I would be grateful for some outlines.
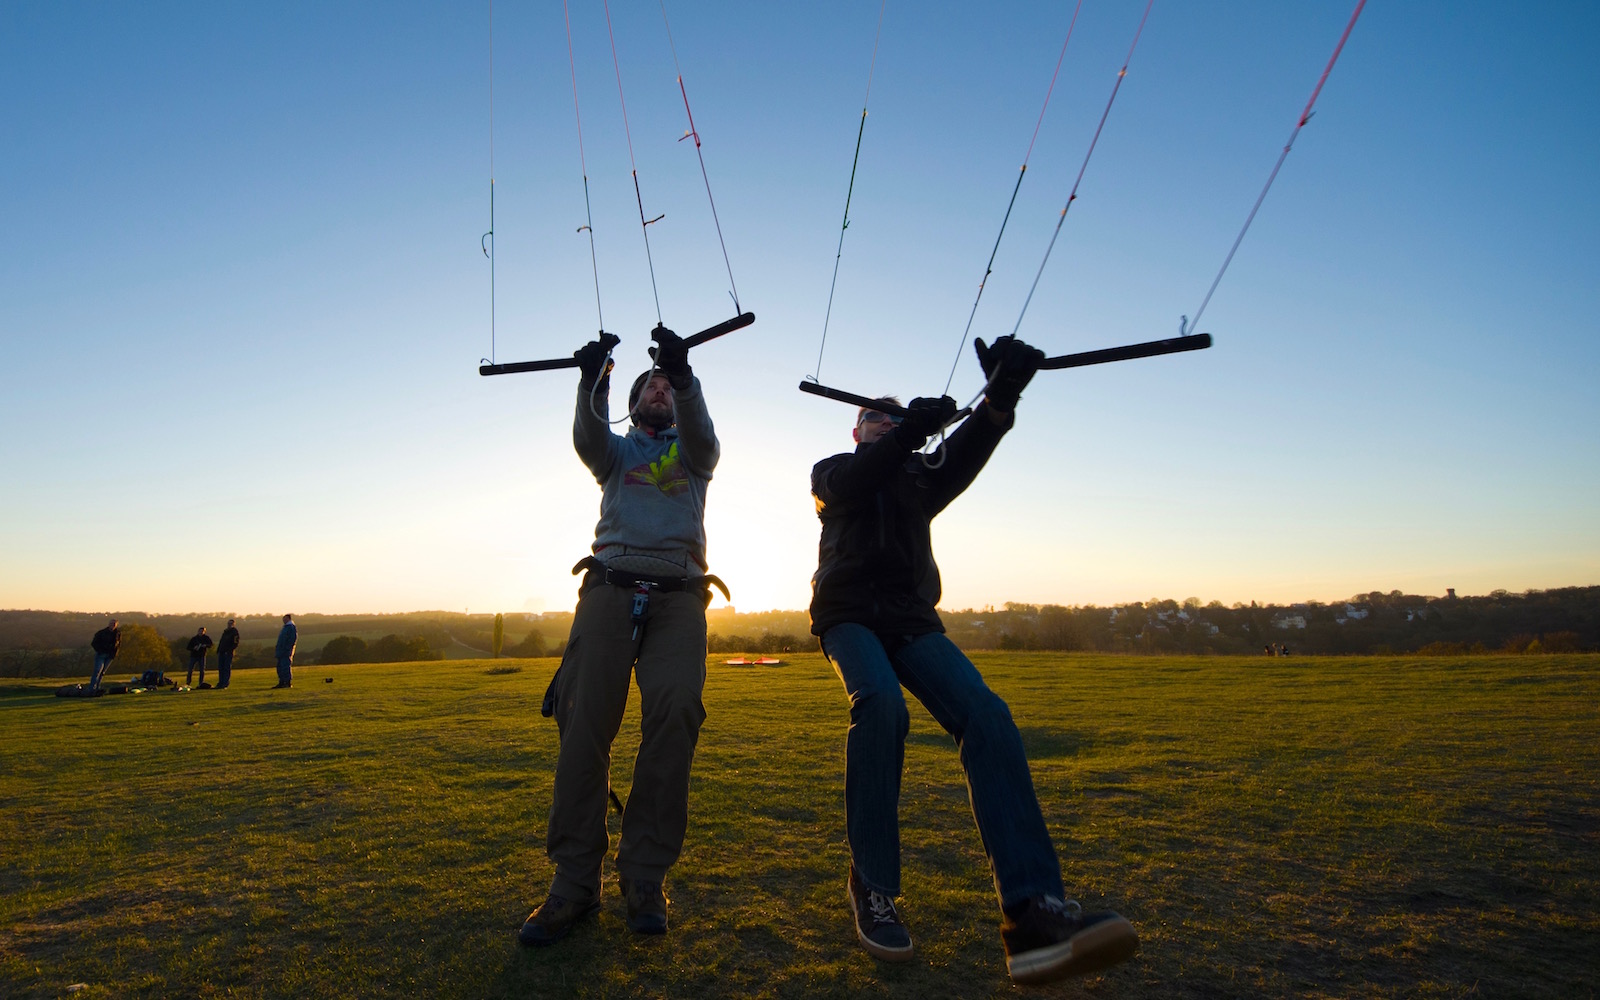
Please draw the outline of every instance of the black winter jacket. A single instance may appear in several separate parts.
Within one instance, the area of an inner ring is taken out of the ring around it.
[[[91,641],[91,647],[97,653],[108,655],[115,657],[120,646],[120,628],[113,628],[108,626],[96,632]]]
[[[214,643],[209,635],[197,634],[189,640],[186,649],[194,656],[203,658]]]
[[[991,422],[985,402],[951,434],[932,461],[940,467],[930,469],[891,432],[869,445],[859,445],[853,454],[837,454],[814,465],[811,486],[822,525],[818,568],[813,577],[812,633],[819,636],[837,624],[857,623],[883,634],[915,635],[945,631],[935,609],[941,594],[941,582],[931,549],[930,522],[972,483],[1014,420],[999,428]]]
[[[240,633],[236,627],[227,627],[221,635],[218,647],[219,653],[233,652],[240,646]]]

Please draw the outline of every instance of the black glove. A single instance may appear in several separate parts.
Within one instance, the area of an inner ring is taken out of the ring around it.
[[[994,345],[986,345],[980,337],[973,342],[980,364],[987,381],[986,398],[992,408],[1005,412],[1013,410],[1021,394],[1045,359],[1043,352],[1007,334],[995,340]]]
[[[620,341],[619,337],[602,331],[598,339],[588,343],[574,353],[581,371],[581,383],[584,387],[593,389],[597,383],[608,376],[612,367],[609,355],[611,351]]]
[[[947,396],[935,398],[923,397],[914,398],[907,407],[907,415],[893,432],[897,440],[908,449],[915,450],[921,447],[931,435],[937,432],[954,417],[957,409],[955,400]]]
[[[658,368],[665,374],[675,390],[687,389],[691,384],[692,370],[688,362],[688,346],[684,339],[659,323],[651,332],[651,337],[659,346],[649,348],[649,353]]]

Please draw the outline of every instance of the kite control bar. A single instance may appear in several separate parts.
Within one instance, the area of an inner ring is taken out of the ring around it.
[[[902,418],[906,417],[910,412],[906,407],[824,386],[815,382],[802,380],[798,385],[801,391],[884,413]],[[951,417],[952,421],[969,416],[972,411],[970,407],[957,412]]]
[[[1040,371],[1078,367],[1204,349],[1212,346],[1212,337],[1208,332],[1125,346],[1047,358],[1039,366]],[[908,412],[905,408],[874,399],[831,388],[809,380],[802,380],[799,384],[800,391],[905,418]],[[956,414],[956,418],[964,417],[972,412],[970,406]]]
[[[685,346],[690,348],[695,347],[734,331],[752,325],[755,320],[754,312],[745,312],[733,318],[703,330],[685,339]]]
[[[1212,346],[1212,337],[1208,332],[1112,348],[1047,358],[1039,366],[1040,371],[1078,367],[1204,349]]]
[[[579,367],[576,356],[544,360],[503,364],[484,364],[479,366],[479,373],[483,376]],[[753,324],[755,320],[754,312],[745,312],[733,318],[703,330],[685,339],[685,345],[691,348]]]

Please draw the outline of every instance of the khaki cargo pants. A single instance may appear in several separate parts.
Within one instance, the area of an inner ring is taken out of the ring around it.
[[[580,902],[599,896],[601,863],[609,845],[606,823],[612,743],[621,725],[632,676],[638,681],[642,709],[641,739],[624,812],[615,866],[623,878],[660,883],[681,852],[686,832],[690,767],[705,714],[702,702],[706,653],[705,604],[697,591],[653,592],[639,639],[632,638],[632,589],[597,582],[581,594],[557,683],[555,715],[561,738],[547,837],[547,853],[557,869],[550,892]]]

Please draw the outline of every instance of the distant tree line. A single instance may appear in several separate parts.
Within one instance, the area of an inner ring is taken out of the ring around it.
[[[1375,591],[1332,603],[1313,602],[1284,605],[1202,603],[1197,599],[1138,602],[1114,607],[1007,604],[1002,608],[941,613],[952,640],[965,649],[1072,650],[1143,653],[1250,654],[1283,646],[1292,654],[1432,654],[1574,652],[1600,649],[1600,586],[1514,593],[1499,591],[1480,597],[1434,597]]]
[[[1412,596],[1399,591],[1359,593],[1343,601],[1270,605],[1159,599],[1107,607],[1009,603],[1001,607],[940,612],[951,639],[964,649],[1072,650],[1135,653],[1254,654],[1271,645],[1296,654],[1391,654],[1550,653],[1600,650],[1600,586],[1455,597]],[[490,656],[496,644],[494,616],[428,612],[385,616],[299,615],[302,662],[345,663],[439,659],[452,645]],[[0,677],[88,676],[92,662],[88,638],[106,622],[105,614],[0,610]],[[770,611],[744,615],[726,607],[708,612],[708,650],[714,654],[777,654],[816,650],[805,611]],[[182,669],[188,661],[183,646],[199,625],[220,626],[226,615],[153,616],[121,612],[123,644],[112,675],[150,669]],[[278,619],[272,616],[239,617],[246,640],[235,657],[235,670],[271,666]],[[513,642],[501,623],[502,657],[560,656],[565,646],[532,629]],[[401,623],[408,627],[371,642],[348,632],[375,633],[368,625]],[[571,615],[545,615],[539,622],[559,634],[566,632]],[[349,626],[314,653],[316,639],[341,625]]]
[[[807,651],[816,651],[816,640],[808,634],[803,637],[788,633],[768,633],[752,636],[735,634],[726,636],[713,633],[707,635],[708,652],[714,654],[756,654],[769,655]]]

